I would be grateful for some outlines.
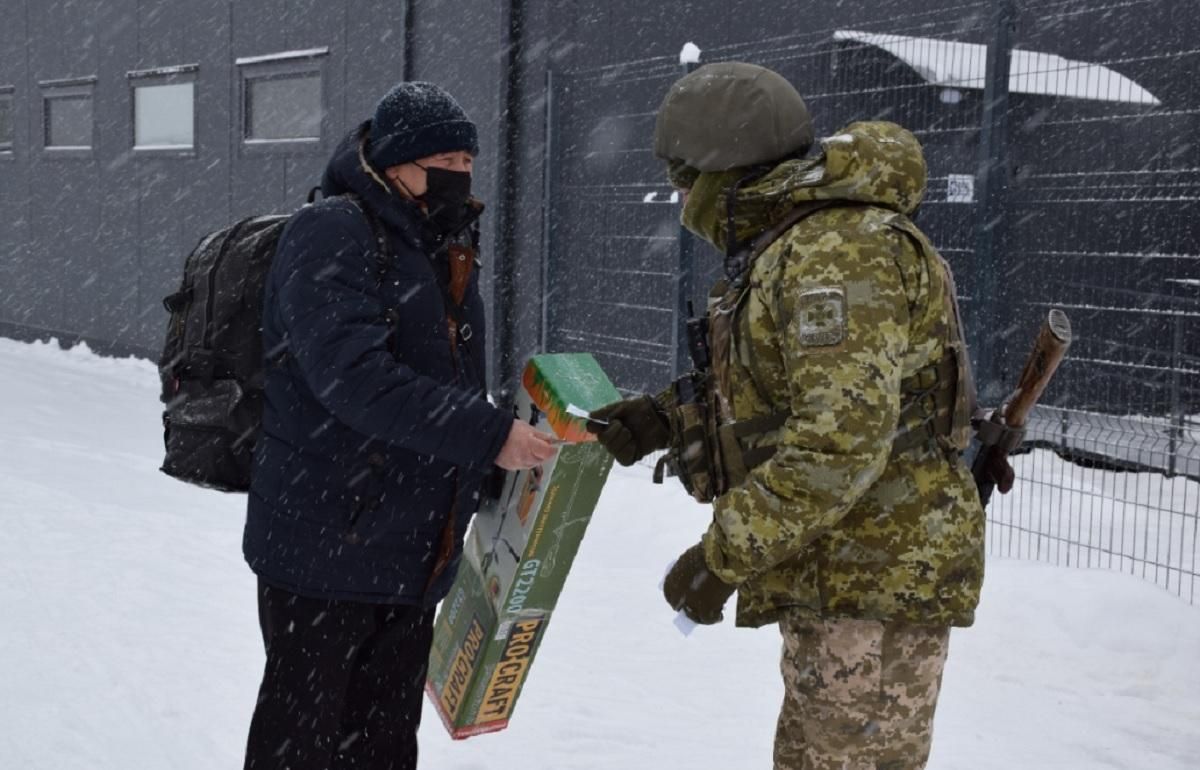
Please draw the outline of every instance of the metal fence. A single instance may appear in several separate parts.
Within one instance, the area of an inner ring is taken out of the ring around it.
[[[1019,3],[1014,9],[1007,142],[1010,186],[1003,192],[1005,215],[997,237],[1007,262],[1028,268],[1005,285],[1001,300],[1014,311],[998,350],[996,378],[1004,380],[1020,362],[1020,339],[1051,304],[1070,313],[1078,338],[1029,439],[1038,449],[1016,463],[1022,482],[1012,496],[996,500],[990,512],[990,552],[1075,566],[1117,569],[1146,578],[1195,604],[1197,597],[1197,522],[1200,517],[1200,428],[1194,415],[1200,414],[1200,162],[1200,96],[1193,73],[1200,71],[1197,25],[1178,3],[1150,0],[1089,3],[1044,1]],[[1109,30],[1099,38],[1078,39],[1073,30]]]
[[[993,497],[989,508],[988,551],[994,555],[1043,561],[1058,565],[1112,569],[1146,578],[1193,604],[1200,598],[1198,573],[1198,513],[1200,509],[1200,484],[1192,477],[1165,474],[1152,469],[1171,451],[1161,432],[1139,422],[1114,422],[1109,416],[1097,415],[1090,425],[1081,425],[1067,409],[1042,408],[1041,419],[1031,433],[1030,452],[1013,460],[1019,480],[1010,495]],[[1076,449],[1064,450],[1066,431],[1074,432],[1073,446],[1088,446],[1086,454]],[[1200,423],[1191,422],[1192,443],[1200,432]],[[1114,454],[1128,459],[1114,462]]]
[[[1034,417],[1025,454],[1015,461],[1020,480],[1013,494],[992,500],[988,543],[991,554],[1136,573],[1195,603],[1197,582],[1197,521],[1200,517],[1200,104],[1198,16],[1168,0],[1115,0],[1110,3],[989,0],[897,16],[703,50],[701,61],[744,60],[767,65],[787,76],[803,92],[822,134],[857,119],[891,119],[914,131],[924,146],[931,179],[918,219],[954,268],[984,403],[997,404],[1014,380],[1039,324],[1051,306],[1069,312],[1078,341]],[[659,389],[686,364],[678,334],[688,299],[698,303],[722,264],[718,254],[680,234],[677,202],[650,150],[655,110],[668,85],[685,71],[679,61],[660,57],[551,74],[549,105],[547,349],[592,349],[623,390]]]

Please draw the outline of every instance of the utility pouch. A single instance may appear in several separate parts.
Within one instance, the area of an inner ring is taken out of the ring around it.
[[[893,446],[894,456],[931,439],[949,456],[958,456],[969,446],[973,432],[973,418],[977,411],[977,395],[959,307],[953,273],[948,263],[938,253],[926,236],[907,219],[898,216],[890,225],[908,236],[927,261],[930,272],[938,276],[943,298],[946,325],[944,329],[944,353],[942,359],[930,368],[934,376],[932,387],[921,384],[905,388],[906,403],[901,412],[901,423],[897,439]],[[920,400],[927,397],[933,404],[924,417],[923,431],[906,433],[911,424],[912,413],[920,408]]]
[[[697,503],[711,503],[716,497],[712,450],[708,438],[708,411],[700,401],[687,404],[678,404],[673,409],[667,410],[667,421],[671,423],[671,435],[676,439],[654,467],[654,483],[662,483],[663,474],[679,477],[679,481]]]
[[[961,453],[970,445],[973,430],[972,423],[974,414],[977,410],[977,395],[958,304],[953,276],[948,264],[942,261],[948,285],[947,303],[952,311],[947,313],[953,327],[947,345],[947,354],[953,361],[955,386],[953,392],[953,402],[946,407],[951,414],[951,420],[948,435],[942,440],[947,449]]]
[[[698,398],[685,403],[678,403],[666,412],[675,441],[655,467],[654,483],[662,483],[665,475],[677,476],[687,491],[700,503],[709,503],[744,482],[749,472],[773,456],[778,448],[774,443],[750,445],[767,434],[782,427],[786,420],[786,414],[769,414],[736,422],[719,424],[713,418],[714,401],[710,398]],[[675,393],[693,388],[692,374],[676,382]]]

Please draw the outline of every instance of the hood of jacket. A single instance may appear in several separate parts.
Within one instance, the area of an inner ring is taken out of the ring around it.
[[[429,226],[427,218],[418,203],[403,196],[389,185],[383,175],[372,167],[366,159],[366,145],[372,121],[367,120],[351,131],[339,142],[325,170],[321,185],[322,195],[327,198],[350,193],[357,195],[379,220],[413,246],[429,254],[438,247],[439,239]]]
[[[856,122],[820,142],[821,152],[813,158],[788,160],[737,188],[733,214],[734,229],[739,243],[746,243],[784,218],[796,206],[807,203],[833,201],[881,206],[909,216],[917,209],[926,191],[927,169],[920,143],[911,132],[889,121]],[[684,226],[724,251],[727,243],[728,218],[727,199],[734,185],[751,173],[747,168],[700,174],[691,190],[681,215]]]

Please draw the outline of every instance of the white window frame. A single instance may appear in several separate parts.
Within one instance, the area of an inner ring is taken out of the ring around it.
[[[168,67],[131,71],[126,74],[129,84],[130,145],[137,156],[147,155],[192,158],[199,154],[198,64],[186,64]],[[137,105],[136,92],[139,87],[191,84],[193,89],[192,98],[192,145],[138,146],[137,141]]]
[[[98,143],[96,119],[95,88],[97,79],[94,75],[87,77],[39,81],[41,116],[41,135],[40,140],[43,157],[65,159],[93,159]],[[50,130],[50,102],[56,99],[72,99],[86,97],[91,103],[90,142],[87,146],[79,145],[48,145]]]
[[[325,64],[329,51],[328,47],[247,57],[236,59],[238,104],[236,110],[238,144],[243,154],[280,154],[295,155],[322,154],[327,151],[332,129],[328,78]],[[320,101],[322,113],[318,137],[267,139],[256,139],[249,136],[249,112],[247,108],[251,82],[258,79],[286,78],[306,75],[318,77],[320,85]]]

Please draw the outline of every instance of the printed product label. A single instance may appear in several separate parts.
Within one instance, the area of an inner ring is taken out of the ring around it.
[[[455,720],[461,707],[471,678],[483,650],[485,631],[477,617],[473,617],[463,641],[457,651],[441,693],[440,698],[444,710],[451,720]]]
[[[524,680],[537,640],[545,621],[545,616],[515,620],[503,651],[486,689],[478,717],[479,722],[504,720],[509,717],[518,692]]]
[[[540,561],[536,559],[530,559],[522,564],[518,576],[508,600],[505,612],[511,614],[517,614],[523,609],[536,579]]]

